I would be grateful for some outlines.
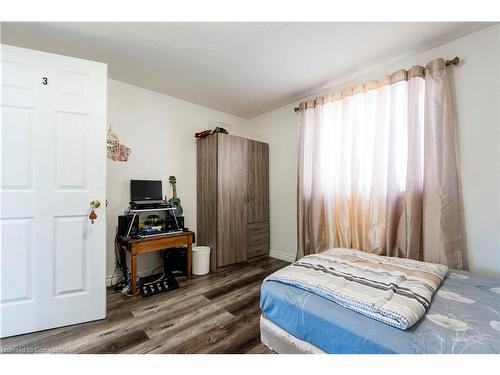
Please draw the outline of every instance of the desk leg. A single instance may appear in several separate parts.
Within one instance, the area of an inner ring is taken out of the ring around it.
[[[132,279],[131,281],[132,289],[132,293],[135,297],[135,295],[137,291],[136,278],[137,280],[137,256],[136,254],[132,254],[131,259],[131,274]]]
[[[189,244],[187,248],[187,277],[188,279],[191,278],[192,264],[192,244]]]
[[[122,266],[123,280],[126,282],[128,278],[127,262],[126,255],[126,250],[124,246],[120,245],[120,262]]]

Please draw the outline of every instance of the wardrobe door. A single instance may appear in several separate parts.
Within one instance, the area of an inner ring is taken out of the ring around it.
[[[217,227],[217,135],[211,135],[197,140],[197,237],[197,244],[211,247],[210,258],[210,268],[212,272],[216,272],[216,249]]]
[[[248,223],[269,222],[269,149],[267,144],[265,143],[252,140],[248,140],[248,171],[247,175],[248,197]]]
[[[248,232],[247,241],[248,245],[247,254],[248,258],[269,254],[270,244],[269,215],[269,149],[267,144],[252,140],[248,140],[248,168],[247,175],[248,197]]]
[[[217,267],[222,267],[247,260],[247,164],[248,140],[244,138],[222,134],[217,134],[218,146],[218,166],[217,170],[218,184],[217,201]]]

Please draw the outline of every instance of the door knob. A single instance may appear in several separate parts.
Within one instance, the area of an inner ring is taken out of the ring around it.
[[[90,207],[94,209],[97,209],[101,204],[102,203],[98,200],[92,200],[90,203]]]
[[[94,220],[97,219],[97,214],[95,213],[95,209],[97,209],[100,205],[101,204],[99,200],[94,200],[90,202],[91,211],[89,215],[89,219],[91,220],[91,224],[94,224]]]

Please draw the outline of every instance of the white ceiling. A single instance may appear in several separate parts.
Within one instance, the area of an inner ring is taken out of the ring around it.
[[[269,23],[131,23],[83,23],[2,23],[1,38],[3,43],[104,62],[108,64],[109,77],[246,118],[250,118],[286,104],[299,100],[331,82],[337,81],[366,66],[399,60],[445,43],[490,25],[486,23]]]

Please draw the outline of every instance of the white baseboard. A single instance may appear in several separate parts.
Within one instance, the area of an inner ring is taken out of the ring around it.
[[[286,253],[281,251],[274,250],[270,250],[269,255],[270,257],[278,259],[292,263],[293,262],[295,262],[295,254]]]
[[[113,274],[109,275],[106,276],[106,286],[108,287],[112,286],[112,281],[116,283],[116,281],[120,279],[122,277],[122,273],[121,271],[117,271],[113,277]]]

